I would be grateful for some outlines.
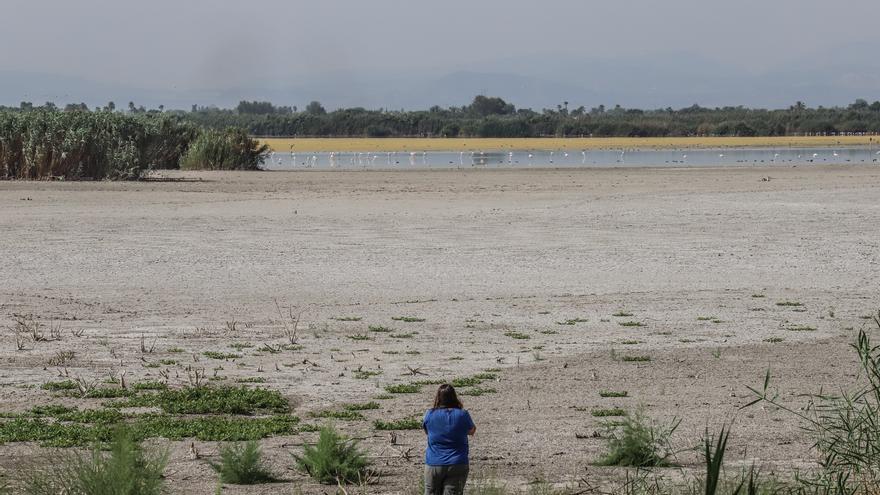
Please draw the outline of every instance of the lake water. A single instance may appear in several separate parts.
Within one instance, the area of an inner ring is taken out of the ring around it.
[[[538,151],[468,152],[445,152],[301,153],[273,153],[264,166],[270,170],[286,170],[310,168],[319,169],[373,169],[482,168],[569,168],[592,167],[681,167],[832,164],[863,163],[880,163],[880,150],[876,148],[783,148],[733,149],[643,150]]]

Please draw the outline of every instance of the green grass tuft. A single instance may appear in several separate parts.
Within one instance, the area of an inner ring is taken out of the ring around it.
[[[349,483],[364,483],[367,476],[369,463],[366,455],[360,448],[357,442],[340,434],[334,428],[326,427],[320,430],[318,442],[314,446],[306,445],[302,455],[294,455],[297,467],[321,483],[335,485]]]
[[[249,485],[272,482],[277,480],[264,464],[262,458],[262,452],[258,442],[253,440],[242,444],[238,443],[221,446],[220,451],[220,463],[210,463],[211,467],[217,472],[221,483],[240,485]]]

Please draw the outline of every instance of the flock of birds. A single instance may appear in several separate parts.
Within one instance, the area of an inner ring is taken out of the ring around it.
[[[377,153],[355,152],[348,153],[334,152],[323,154],[301,153],[299,157],[292,148],[288,155],[271,151],[270,156],[270,163],[280,168],[289,167],[315,168],[321,165],[322,155],[326,155],[327,165],[331,168],[375,167],[377,163],[389,167],[400,165],[402,161],[412,167],[420,165],[429,167],[428,152],[391,152]],[[536,153],[523,151],[518,157],[513,151],[506,153],[491,153],[471,151],[459,153],[457,166],[461,167],[467,164],[473,167],[492,163],[513,165],[520,164],[522,159],[529,166],[534,165]],[[776,151],[771,159],[757,158],[733,160],[737,163],[749,163],[804,162],[811,163],[829,160],[829,156],[818,153],[806,154],[798,153],[795,159],[793,153],[783,156]],[[553,164],[559,159],[566,165],[572,165],[568,151],[538,153],[547,159],[543,162],[538,158],[539,162]],[[678,157],[664,160],[664,163],[682,164],[687,163],[688,155],[682,152]],[[620,150],[615,163],[626,163],[627,150]],[[448,156],[453,153],[441,152],[436,155],[444,155],[443,159],[448,161],[448,165],[455,165],[455,161]],[[585,150],[581,150],[581,164],[587,164],[590,153]],[[836,150],[831,153],[832,161],[840,161],[840,155]],[[875,163],[880,162],[880,151],[877,151],[871,161]],[[717,157],[723,161],[725,154],[720,152]],[[843,158],[843,162],[852,162],[853,158]],[[703,156],[700,160],[706,160],[708,156]],[[600,163],[593,159],[592,164]],[[859,162],[867,162],[866,158]]]

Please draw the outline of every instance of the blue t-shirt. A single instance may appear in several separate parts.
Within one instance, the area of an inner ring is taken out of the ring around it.
[[[423,421],[423,426],[427,434],[427,445],[425,463],[431,466],[443,466],[461,464],[468,464],[468,431],[475,426],[467,410],[453,408],[429,409],[425,414]]]

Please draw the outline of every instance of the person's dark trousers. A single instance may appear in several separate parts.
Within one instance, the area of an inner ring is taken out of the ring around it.
[[[435,466],[425,465],[425,495],[463,495],[469,469],[469,465],[465,464],[456,464],[458,465]]]

